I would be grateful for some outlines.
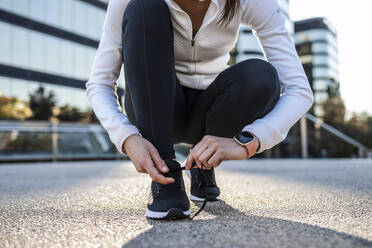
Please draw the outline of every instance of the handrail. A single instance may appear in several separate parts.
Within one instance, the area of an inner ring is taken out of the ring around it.
[[[358,148],[360,152],[361,151],[362,151],[366,153],[367,157],[372,158],[372,150],[362,144],[354,139],[348,136],[331,126],[320,119],[309,113],[305,113],[307,114],[305,115],[307,119],[318,125],[331,133],[336,136],[348,143]]]
[[[42,132],[51,133],[55,132],[60,133],[87,133],[96,132],[105,133],[105,130],[100,126],[96,124],[74,124],[72,125],[68,123],[61,123],[39,122],[22,122],[4,121],[0,121],[0,132],[9,131],[33,132]]]
[[[62,133],[107,133],[100,125],[94,124],[87,124],[55,123],[38,121],[36,122],[29,122],[7,121],[0,121],[0,132],[9,131],[27,132],[31,132],[52,133],[52,140],[53,160],[56,160],[58,156],[62,156],[58,152],[58,146],[57,142],[58,136],[55,134]],[[323,128],[329,132],[343,140],[351,145],[356,146],[359,150],[359,156],[365,156],[372,159],[372,150],[362,144],[354,139],[348,136],[326,123],[309,113],[306,113],[305,117],[309,120]],[[302,144],[306,146],[308,144]],[[116,154],[117,156],[120,154]]]

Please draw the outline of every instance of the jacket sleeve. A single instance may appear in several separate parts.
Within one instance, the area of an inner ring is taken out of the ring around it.
[[[260,142],[260,146],[258,153],[271,148],[280,142],[285,139],[291,127],[309,110],[313,103],[313,93],[296,51],[294,42],[292,37],[285,26],[285,20],[281,13],[280,8],[276,0],[247,0],[242,2],[242,6],[241,23],[251,26],[253,33],[257,38],[264,52],[266,58],[274,67],[277,70],[280,82],[280,86],[282,94],[274,108],[267,114],[263,117],[256,120],[250,124],[244,127],[242,131],[247,131],[256,135]]]
[[[122,150],[122,144],[130,135],[137,134],[141,135],[136,126],[132,124],[123,112],[118,102],[118,98],[116,93],[118,76],[119,77],[122,65],[122,21],[123,15],[129,0],[110,0],[104,22],[103,27],[103,31],[100,40],[99,46],[94,59],[88,82],[86,84],[86,92],[93,110],[102,125],[107,131],[111,140],[115,145],[117,149],[120,153],[125,154]]]

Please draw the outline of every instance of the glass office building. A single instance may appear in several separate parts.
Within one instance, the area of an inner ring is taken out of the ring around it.
[[[102,31],[108,0],[103,1],[93,0],[0,0],[0,91],[3,96],[16,97],[23,100],[28,100],[29,94],[34,91],[40,86],[55,93],[58,106],[67,104],[84,109],[88,108],[89,104],[85,92],[85,83],[88,79],[91,67],[99,42]],[[119,81],[121,86],[124,79],[122,74]],[[119,89],[119,95],[123,95],[123,90]]]
[[[85,92],[85,83],[88,79],[92,63],[98,46],[106,11],[108,0],[65,0],[61,1],[41,0],[0,0],[0,95],[14,97],[28,101],[29,94],[41,86],[55,93],[58,105],[69,104],[84,109],[90,107]],[[339,86],[338,67],[337,34],[331,24],[325,18],[315,18],[299,21],[294,26],[289,16],[289,0],[278,0],[288,29],[294,36],[297,49],[314,92],[315,102],[314,112],[317,116],[322,117],[322,103],[332,94],[337,94]],[[263,52],[249,26],[242,25],[236,47],[231,53],[232,57],[231,63],[237,62],[250,58],[264,58]],[[122,69],[118,85],[124,87],[124,79]],[[118,94],[123,96],[123,89],[119,87]]]
[[[329,97],[339,94],[339,78],[338,57],[337,34],[334,27],[324,18],[312,18],[295,22],[295,36],[296,48],[314,93],[314,114],[321,119],[323,115],[323,104]]]
[[[254,36],[250,27],[246,25],[241,25],[240,32],[236,46],[236,50],[232,54],[234,57],[235,62],[239,62],[246,59],[252,58],[256,58],[265,59],[263,52],[258,42],[256,37]],[[293,23],[290,18],[289,13],[289,0],[277,0],[281,8],[281,12],[284,17],[286,21],[286,27],[292,35],[294,30]]]

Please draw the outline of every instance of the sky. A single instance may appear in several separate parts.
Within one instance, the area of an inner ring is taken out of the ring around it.
[[[290,16],[293,21],[314,17],[326,17],[333,25],[336,29],[338,34],[339,58],[340,84],[340,88],[341,96],[345,103],[349,116],[352,110],[357,112],[366,111],[372,116],[372,20],[372,0],[290,0]]]

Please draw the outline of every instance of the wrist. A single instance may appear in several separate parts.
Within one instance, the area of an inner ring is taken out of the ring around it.
[[[138,138],[135,136],[138,136],[139,139],[140,135],[138,134],[133,134],[129,136],[124,140],[124,141],[122,145],[122,149],[123,153],[127,154],[128,146],[128,145],[130,142],[130,140],[132,140],[136,138]]]

